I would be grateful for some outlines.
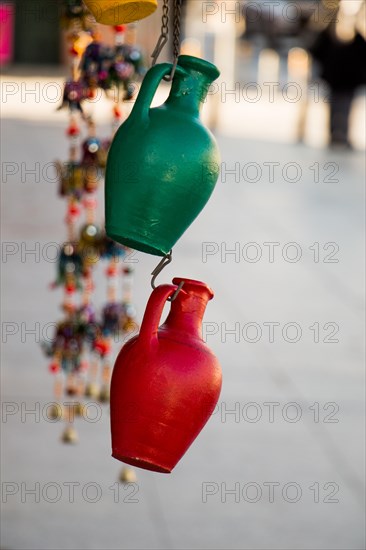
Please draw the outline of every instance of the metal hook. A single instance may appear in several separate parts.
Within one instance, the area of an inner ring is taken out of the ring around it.
[[[156,45],[154,50],[151,56],[153,58],[152,65],[153,66],[155,65],[160,54],[163,49],[168,41],[169,35],[169,0],[164,0],[162,11],[162,19],[161,34]]]
[[[151,56],[153,58],[152,65],[153,66],[155,65],[160,54],[162,50],[168,41],[168,36],[162,35],[159,38],[158,42]]]
[[[169,75],[164,76],[163,79],[164,80],[167,82],[169,82],[173,81],[174,76],[177,68],[178,63],[178,59],[177,57],[174,61],[172,68],[172,69]]]
[[[172,250],[167,254],[165,255],[151,274],[153,276],[151,281],[151,285],[154,290],[156,289],[155,281],[157,277],[166,266],[172,262]],[[179,283],[178,287],[174,294],[169,298],[168,297],[168,301],[173,302],[177,297],[182,288],[183,288],[184,282],[180,282],[182,283]]]
[[[172,262],[172,250],[167,254],[165,255],[151,274],[153,277],[151,281],[151,285],[154,290],[156,288],[155,281],[157,277],[160,273],[168,264]]]

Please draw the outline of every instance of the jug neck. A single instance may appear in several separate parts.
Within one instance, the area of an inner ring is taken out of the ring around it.
[[[185,113],[189,113],[194,116],[199,116],[201,106],[206,98],[210,86],[218,77],[220,73],[214,65],[204,60],[190,56],[183,55],[178,57],[178,67],[184,70],[177,70],[173,79],[171,91],[166,103],[169,107],[179,109]]]
[[[202,339],[202,322],[208,301],[212,299],[214,295],[212,290],[204,283],[187,279],[175,278],[172,283],[179,286],[179,283],[184,282],[184,285],[177,297],[172,303],[170,312],[162,328],[167,327],[171,330],[175,330],[187,334],[187,336]]]

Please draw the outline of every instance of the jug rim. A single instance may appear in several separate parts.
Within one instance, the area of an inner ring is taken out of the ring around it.
[[[188,278],[180,277],[175,277],[172,282],[174,285],[179,286],[180,283],[184,283],[182,290],[188,289],[189,285],[196,288],[200,288],[205,290],[208,291],[209,296],[209,300],[210,300],[214,297],[214,293],[212,289],[205,283],[204,282]]]
[[[213,81],[217,79],[221,74],[218,68],[212,63],[200,58],[194,56],[186,55],[180,55],[178,58],[178,66],[185,68],[191,68],[204,74],[210,77]]]

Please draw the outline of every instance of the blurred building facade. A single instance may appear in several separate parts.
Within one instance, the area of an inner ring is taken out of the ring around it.
[[[196,38],[205,57],[211,57],[215,47],[217,56],[225,55],[225,65],[234,63],[236,54],[233,45],[237,39],[241,38],[251,43],[259,43],[264,47],[280,50],[292,45],[307,47],[311,43],[313,36],[327,26],[338,9],[342,20],[339,25],[343,34],[350,32],[350,28],[357,26],[357,31],[366,37],[365,0],[216,0],[212,1],[196,0],[182,0],[185,22],[185,38]],[[60,26],[60,19],[63,7],[63,0],[0,0],[2,8],[0,21],[3,38],[2,49],[6,46],[5,42],[12,42],[10,62],[25,64],[61,64],[65,58],[65,36]],[[139,22],[137,26],[138,42],[146,52],[152,52],[160,32],[163,0],[158,0],[158,10],[153,16]],[[108,27],[101,25],[100,29],[104,40],[113,40],[113,34]],[[10,9],[12,14],[10,19],[9,12],[4,9]],[[170,54],[168,48],[164,55]],[[11,27],[11,35],[7,32]]]
[[[0,5],[3,9],[1,13],[1,33],[6,39],[2,47],[8,51],[10,46],[10,52],[2,62],[6,65],[16,64],[49,65],[57,65],[65,63],[67,43],[65,33],[62,29],[60,23],[64,0],[1,0]],[[137,40],[145,52],[150,52],[154,49],[155,43],[160,32],[162,2],[159,1],[158,11],[153,16],[146,20],[139,22],[137,30],[138,35]],[[110,28],[99,24],[99,29],[105,42],[113,44],[114,34]]]

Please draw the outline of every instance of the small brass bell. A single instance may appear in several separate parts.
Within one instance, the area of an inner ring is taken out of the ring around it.
[[[99,388],[97,384],[93,382],[92,382],[88,384],[87,385],[85,391],[85,396],[89,398],[96,399],[98,399],[99,395]]]
[[[66,395],[70,397],[74,397],[77,393],[77,388],[73,387],[75,386],[70,385],[70,386],[66,388]]]
[[[120,482],[125,484],[130,483],[134,483],[137,481],[137,477],[135,472],[132,468],[125,466],[122,470],[119,479]]]
[[[74,444],[78,442],[78,435],[74,427],[72,426],[68,426],[64,431],[61,438],[63,443],[70,444]]]
[[[80,232],[80,236],[78,246],[78,253],[82,255],[84,263],[88,266],[90,266],[96,263],[100,257],[100,255],[103,243],[103,235],[99,227],[93,223],[88,223],[83,226]]]
[[[123,331],[127,333],[133,332],[136,330],[137,326],[136,322],[131,318],[127,318],[127,319],[123,324]]]
[[[106,403],[109,402],[110,396],[110,390],[109,385],[103,385],[100,391],[99,397],[99,401],[102,403]]]
[[[91,175],[87,172],[85,175],[84,180],[84,187],[85,191],[89,193],[93,193],[98,187],[98,181],[95,175]]]
[[[60,404],[54,403],[47,410],[47,418],[50,420],[61,420],[64,416],[64,410],[62,406]]]
[[[85,408],[84,404],[80,402],[76,402],[74,405],[74,412],[75,416],[83,416],[84,412],[84,408]]]

